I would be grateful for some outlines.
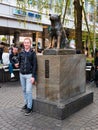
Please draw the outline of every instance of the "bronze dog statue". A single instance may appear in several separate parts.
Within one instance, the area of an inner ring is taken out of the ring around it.
[[[59,49],[59,48],[63,48],[67,47],[68,49],[68,42],[69,42],[67,38],[66,33],[62,25],[60,15],[53,14],[49,14],[51,23],[50,30],[50,43],[49,48],[51,48],[55,47]]]

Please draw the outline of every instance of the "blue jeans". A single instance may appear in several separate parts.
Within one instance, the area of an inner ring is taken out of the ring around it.
[[[32,96],[32,88],[33,86],[31,82],[30,81],[30,80],[32,76],[32,74],[21,74],[20,72],[20,80],[23,92],[24,97],[24,101],[27,106],[27,108],[30,108],[31,109],[33,104],[32,99],[33,99]]]
[[[1,58],[0,63],[1,65],[3,62]]]
[[[9,65],[9,70],[10,74],[13,73],[13,66],[11,62]]]

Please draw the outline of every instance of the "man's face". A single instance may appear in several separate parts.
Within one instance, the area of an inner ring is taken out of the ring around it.
[[[18,48],[13,47],[13,53],[16,54],[18,53]]]
[[[23,45],[24,43],[24,48],[27,50],[31,48],[31,43],[29,39],[25,39]]]

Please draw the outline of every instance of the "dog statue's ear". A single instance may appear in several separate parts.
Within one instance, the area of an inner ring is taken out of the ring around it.
[[[61,15],[58,15],[58,19],[61,20]]]
[[[48,15],[51,16],[51,14]]]
[[[61,18],[61,14],[57,16],[59,17],[60,18]]]

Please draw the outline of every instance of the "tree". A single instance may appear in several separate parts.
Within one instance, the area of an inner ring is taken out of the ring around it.
[[[74,0],[74,8],[75,18],[74,16],[75,22],[75,39],[76,45],[76,49],[83,52],[82,39],[82,5],[80,5],[80,1],[78,0]]]

